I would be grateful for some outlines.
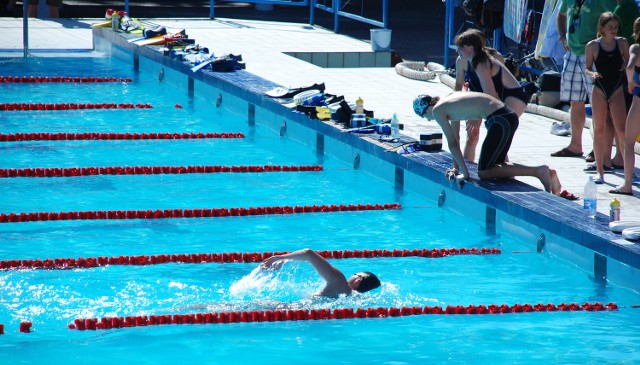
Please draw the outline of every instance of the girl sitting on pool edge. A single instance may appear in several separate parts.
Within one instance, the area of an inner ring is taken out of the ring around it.
[[[335,298],[343,294],[350,295],[354,290],[363,293],[373,289],[378,288],[381,284],[379,279],[373,274],[369,272],[359,272],[353,275],[347,280],[344,274],[320,255],[311,249],[307,248],[281,255],[275,255],[266,259],[262,262],[261,267],[265,269],[279,269],[285,260],[306,261],[310,263],[321,277],[326,281],[325,287],[313,295]]]

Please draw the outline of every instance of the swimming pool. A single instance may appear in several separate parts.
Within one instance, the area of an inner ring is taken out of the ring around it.
[[[362,295],[326,301],[312,301],[308,297],[322,284],[309,267],[290,263],[276,275],[256,272],[257,263],[174,263],[140,266],[112,265],[64,270],[12,270],[0,272],[0,322],[6,327],[0,346],[2,357],[14,362],[31,362],[56,356],[67,363],[112,362],[174,363],[186,359],[203,363],[271,363],[279,361],[310,363],[416,363],[433,362],[484,363],[633,363],[639,360],[634,348],[640,324],[633,307],[639,294],[620,285],[595,281],[579,262],[568,262],[546,252],[539,254],[527,231],[517,237],[500,212],[495,234],[479,218],[485,206],[462,198],[452,189],[444,188],[447,198],[443,208],[438,208],[437,195],[443,189],[407,172],[402,191],[392,180],[395,168],[361,152],[359,168],[354,169],[353,149],[326,137],[322,154],[302,142],[317,141],[318,135],[289,120],[282,134],[282,117],[256,107],[254,117],[247,117],[247,102],[197,81],[193,94],[183,88],[180,74],[167,69],[159,81],[159,66],[140,59],[140,72],[113,58],[93,58],[39,59],[38,73],[59,74],[61,69],[76,75],[130,77],[131,83],[95,83],[1,84],[0,102],[47,103],[150,103],[152,109],[0,112],[1,133],[63,132],[68,133],[114,132],[147,133],[169,132],[242,133],[244,138],[37,141],[1,143],[3,157],[0,168],[54,168],[98,166],[231,166],[235,165],[322,166],[322,171],[247,173],[214,173],[115,175],[39,178],[0,178],[3,200],[1,213],[22,212],[116,211],[367,204],[401,204],[401,209],[194,218],[38,221],[0,224],[0,260],[209,253],[289,251],[304,247],[322,250],[445,248],[500,248],[501,255],[456,255],[439,258],[405,257],[361,258],[331,260],[345,274],[366,269],[378,273],[384,283],[381,289]],[[379,318],[248,323],[165,325],[95,331],[68,330],[67,326],[77,318],[295,309],[406,307],[556,303],[615,302],[621,307],[619,311],[518,313],[485,315],[427,315]],[[33,73],[14,62],[2,72]],[[32,334],[17,332],[22,321],[33,322]],[[567,244],[557,238],[549,237],[549,246]],[[214,103],[218,95],[223,95],[220,109]]]

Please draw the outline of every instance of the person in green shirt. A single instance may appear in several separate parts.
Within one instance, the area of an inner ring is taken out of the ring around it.
[[[625,37],[630,45],[635,43],[635,38],[633,34],[633,25],[636,18],[640,17],[640,12],[637,4],[635,0],[617,0],[618,3],[613,12],[620,20],[620,25],[618,33],[619,36]]]
[[[613,11],[618,0],[562,0],[556,22],[560,40],[565,50],[564,63],[562,75],[560,100],[570,102],[571,141],[567,147],[551,154],[554,157],[579,157],[583,156],[582,145],[582,133],[586,119],[585,102],[592,88],[592,80],[585,73],[585,48],[588,42],[597,37],[598,20],[601,14],[607,11]]]

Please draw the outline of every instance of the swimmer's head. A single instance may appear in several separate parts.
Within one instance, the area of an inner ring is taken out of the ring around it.
[[[380,281],[373,273],[369,272],[358,272],[349,278],[347,282],[351,289],[363,293],[373,289],[377,288],[381,285]]]
[[[415,113],[419,116],[424,117],[430,120],[434,118],[429,116],[428,111],[429,107],[433,106],[439,101],[439,97],[432,97],[428,95],[423,94],[416,97],[413,102],[413,108]],[[430,112],[433,113],[433,107]]]

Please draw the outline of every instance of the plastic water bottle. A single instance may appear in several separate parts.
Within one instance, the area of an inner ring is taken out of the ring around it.
[[[615,198],[611,201],[610,206],[609,221],[611,222],[620,220],[620,202]]]
[[[584,204],[584,210],[588,217],[593,218],[596,216],[597,208],[597,187],[594,181],[592,176],[590,176],[588,181],[585,185],[584,190],[583,200]]]
[[[355,113],[358,114],[364,114],[363,102],[363,98],[362,100],[360,96],[356,101],[356,109]]]
[[[120,17],[118,13],[114,12],[112,15],[112,30],[117,32],[119,29],[120,21]]]
[[[398,121],[396,113],[394,113],[391,122],[391,137],[395,139],[395,138],[399,138],[399,121]]]

